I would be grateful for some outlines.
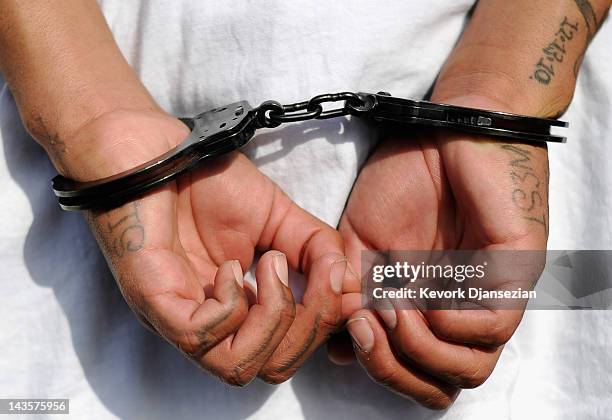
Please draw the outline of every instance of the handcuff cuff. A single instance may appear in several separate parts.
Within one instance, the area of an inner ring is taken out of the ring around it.
[[[204,161],[226,154],[242,147],[252,139],[257,129],[277,127],[281,124],[314,119],[329,119],[348,115],[384,123],[411,124],[449,128],[472,133],[504,138],[518,139],[523,142],[565,142],[567,138],[551,134],[551,127],[568,127],[568,123],[553,119],[544,119],[492,111],[392,97],[389,93],[381,92],[377,94],[343,92],[339,93],[318,95],[308,101],[285,105],[275,101],[266,101],[256,108],[252,108],[247,101],[240,101],[204,112],[192,118],[180,118],[191,130],[190,135],[180,144],[157,158],[131,169],[106,178],[87,182],[77,182],[59,175],[53,179],[53,189],[63,210],[109,209],[115,208],[193,169]],[[324,111],[322,104],[329,102],[344,102],[342,107]]]

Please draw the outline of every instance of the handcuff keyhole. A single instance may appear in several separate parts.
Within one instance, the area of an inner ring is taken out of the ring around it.
[[[223,122],[220,126],[220,128],[224,128],[226,125],[225,121],[224,124]]]
[[[241,106],[239,107],[235,110],[235,116],[239,116],[243,114],[244,110],[245,109]]]

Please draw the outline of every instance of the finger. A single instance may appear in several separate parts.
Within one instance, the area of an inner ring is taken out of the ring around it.
[[[354,314],[347,324],[347,328],[352,337],[357,358],[372,379],[384,386],[427,407],[434,409],[445,409],[449,407],[458,395],[459,389],[452,385],[447,384],[402,363],[396,358],[387,339],[386,331],[372,312],[366,310],[362,310]]]
[[[271,213],[265,228],[261,236],[258,246],[267,249],[276,249],[281,250],[286,254],[290,267],[308,275],[314,262],[330,254],[336,254],[344,256],[345,252],[343,241],[338,231],[299,207],[277,187]],[[359,281],[354,270],[351,268],[346,271],[341,283],[341,289],[345,292],[360,292]]]
[[[357,294],[361,292],[361,284],[360,277],[358,273],[353,266],[352,260],[347,257],[348,262],[347,263],[347,272],[344,280],[343,287],[343,293],[347,294],[348,293],[357,293]]]
[[[491,348],[471,347],[464,345],[446,342],[436,337],[430,329],[421,313],[414,306],[410,307],[403,301],[400,307],[396,302],[388,300],[386,305],[376,310],[389,332],[390,341],[400,357],[422,370],[447,383],[462,388],[473,388],[481,385],[491,374],[496,364],[503,347]]]
[[[191,358],[198,359],[211,348],[236,331],[246,318],[248,310],[248,302],[242,286],[243,281],[239,263],[235,261],[228,261],[220,266],[215,276],[212,294],[200,303],[194,300],[184,298],[174,291],[163,294],[144,298],[146,305],[145,316],[158,332]]]
[[[340,365],[345,365],[353,363],[355,361],[355,357],[350,337],[346,331],[341,332],[336,334],[332,334],[327,344],[327,350],[328,356],[333,363]],[[363,308],[363,296],[359,293],[345,293],[342,296],[342,309],[341,322],[345,322],[357,311]],[[347,264],[347,270],[349,269]]]
[[[297,305],[297,315],[286,336],[261,371],[259,376],[266,382],[279,383],[288,379],[320,344],[338,327],[341,314],[341,283],[346,271],[346,259],[342,254],[331,253],[314,260],[308,276],[308,284],[304,295],[302,304]]]
[[[427,310],[423,313],[431,329],[439,339],[448,341],[479,346],[496,347],[502,346],[511,338],[519,324],[524,313],[522,310],[497,310],[476,309],[472,310]]]
[[[342,312],[341,321],[345,322],[353,313],[363,308],[364,300],[362,293],[344,293],[342,296]]]
[[[271,240],[268,246],[273,249],[283,249],[291,266],[305,273],[313,261],[326,254],[335,253],[344,255],[344,249],[342,240],[338,232],[323,222],[302,209],[290,200],[280,189],[273,204],[274,208],[269,220],[268,231],[262,235],[262,241]],[[274,232],[274,237],[266,238],[268,232]]]
[[[295,307],[292,295],[288,285],[287,263],[284,254],[276,251],[270,251],[263,255],[259,261],[256,271],[257,289],[257,303],[251,307],[245,321],[239,328],[235,335],[227,338],[200,358],[199,363],[206,369],[232,385],[242,386],[250,382],[257,374],[279,344],[291,326],[295,316]]]

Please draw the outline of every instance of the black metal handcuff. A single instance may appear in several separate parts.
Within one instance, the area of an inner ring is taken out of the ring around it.
[[[160,156],[133,169],[105,178],[88,182],[75,182],[60,175],[53,178],[53,189],[63,210],[82,210],[96,208],[108,209],[117,207],[195,167],[203,161],[231,152],[245,145],[254,136],[256,129],[277,127],[279,124],[314,119],[326,119],[348,115],[377,121],[443,127],[492,136],[517,139],[524,142],[565,142],[565,138],[551,134],[551,127],[568,127],[567,123],[552,119],[543,119],[498,112],[398,98],[384,92],[376,94],[344,92],[317,96],[308,101],[283,106],[275,101],[267,101],[254,109],[245,101],[237,102],[202,113],[192,118],[180,118],[191,130],[191,134],[179,145]],[[323,104],[328,102],[344,102],[343,106],[329,110],[323,110]]]

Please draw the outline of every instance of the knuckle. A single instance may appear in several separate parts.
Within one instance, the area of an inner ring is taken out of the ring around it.
[[[200,355],[205,353],[217,343],[222,339],[216,335],[213,331],[207,330],[198,331],[194,334],[195,340],[195,345],[196,349]]]
[[[256,371],[251,368],[241,368],[240,366],[236,366],[232,369],[228,370],[225,374],[221,376],[221,379],[228,384],[235,387],[243,387],[247,385],[254,379],[256,375]]]
[[[299,367],[299,363],[291,359],[283,359],[282,356],[273,355],[265,364],[260,371],[258,375],[260,379],[267,383],[277,385],[286,381],[292,377]]]
[[[236,288],[232,292],[228,300],[222,303],[222,310],[225,315],[226,313],[226,319],[230,320],[232,323],[241,322],[245,320],[248,315],[249,309],[249,305],[245,294],[241,292]]]
[[[205,324],[194,330],[182,334],[178,341],[180,348],[186,352],[189,357],[198,359],[235,330],[238,326],[242,324],[248,315],[248,305],[242,298],[230,305],[225,306],[223,310],[219,315],[223,320],[214,326],[210,324]]]
[[[320,313],[317,317],[315,323],[319,330],[329,332],[334,331],[338,329],[341,323],[341,311],[337,308],[333,308],[333,310],[326,310]]]
[[[277,385],[282,383],[286,381],[292,377],[293,370],[287,370],[281,371],[273,369],[266,369],[259,373],[259,378],[265,382],[270,384]]]
[[[227,309],[230,311],[230,315],[235,322],[243,322],[247,318],[249,310],[247,299],[242,297],[238,297],[234,304],[229,306]]]
[[[286,302],[277,307],[274,312],[280,321],[285,321],[289,323],[292,323],[296,316],[296,309],[293,303]]]
[[[489,345],[498,347],[503,345],[507,343],[510,339],[514,333],[515,327],[508,322],[496,317],[492,323],[491,327],[489,329],[489,334],[487,334],[487,338],[485,340]]]
[[[448,409],[453,403],[454,399],[442,392],[436,392],[426,397],[420,401],[422,405],[430,409],[440,411]]]
[[[437,316],[428,319],[431,328],[437,337],[444,340],[453,341],[454,336],[453,331],[453,327],[456,321],[452,319],[444,314],[437,314]]]
[[[275,329],[281,330],[285,336],[291,327],[295,321],[296,317],[295,312],[284,312],[276,314],[275,325]]]
[[[396,381],[396,377],[397,371],[390,363],[385,363],[379,365],[368,368],[368,373],[372,378],[376,382],[386,387],[393,388]]]
[[[246,386],[250,381],[251,380],[244,380],[240,378],[233,376],[229,377],[231,378],[225,379],[224,378],[224,382],[231,386],[239,388]]]
[[[218,338],[210,331],[203,330],[205,331],[200,331],[182,334],[175,342],[180,351],[181,351],[189,357],[199,363],[199,361],[204,354],[209,350],[218,342]]]
[[[193,354],[195,353],[196,346],[193,339],[187,335],[183,335],[173,340],[174,343],[177,348],[188,357],[193,358]]]
[[[513,335],[518,323],[510,321],[499,314],[493,314],[490,318],[483,326],[482,331],[478,336],[474,338],[479,344],[490,347],[498,347],[507,343]],[[451,315],[440,314],[429,319],[431,328],[438,338],[449,341],[455,341],[457,337],[456,329],[457,323],[461,321]]]
[[[270,308],[266,310],[267,320],[277,326],[277,327],[284,326],[283,328],[288,328],[294,321],[296,317],[296,309],[294,305],[288,305],[282,304],[275,307]]]
[[[492,372],[493,371],[480,365],[468,371],[462,373],[459,377],[460,387],[467,389],[471,389],[476,388],[482,385],[489,377]]]

